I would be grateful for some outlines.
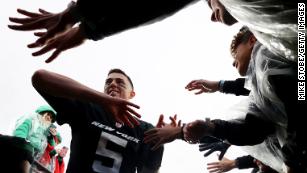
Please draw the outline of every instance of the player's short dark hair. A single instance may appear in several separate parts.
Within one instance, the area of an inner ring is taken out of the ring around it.
[[[239,31],[234,37],[231,43],[230,50],[232,55],[234,56],[234,53],[239,44],[243,43],[247,43],[247,42],[249,39],[253,34],[249,29],[247,26],[243,26]]]
[[[133,83],[131,79],[123,70],[116,68],[112,69],[108,72],[108,76],[109,75],[112,73],[119,73],[127,77],[129,82],[130,82],[130,83],[132,87],[133,90],[134,88],[134,87]]]

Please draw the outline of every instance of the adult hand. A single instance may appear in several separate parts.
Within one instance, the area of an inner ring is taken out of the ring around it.
[[[180,119],[177,123],[177,117],[176,113],[173,117],[171,115],[169,118],[171,122],[172,123],[165,123],[164,120],[164,116],[165,115],[161,114],[158,121],[156,125],[157,128],[161,128],[167,126],[178,127],[176,126],[180,127],[181,125],[181,121]]]
[[[166,127],[158,128],[154,128],[145,132],[144,142],[147,143],[152,143],[154,144],[152,148],[150,149],[154,150],[158,149],[161,145],[174,141],[175,139],[179,139],[181,135],[181,127],[165,126]]]
[[[77,21],[71,16],[70,11],[76,6],[73,2],[67,9],[62,12],[58,13],[51,13],[46,11],[42,9],[39,9],[39,13],[31,12],[21,9],[17,9],[17,12],[27,17],[25,18],[18,18],[10,17],[9,20],[14,23],[20,25],[8,25],[9,28],[14,30],[25,31],[29,31],[41,29],[45,29],[48,31],[44,32],[38,32],[34,33],[35,35],[41,37],[33,43],[28,45],[28,47],[32,48],[41,46],[45,44],[48,40],[52,39],[55,35],[59,34],[72,27]]]
[[[34,56],[38,56],[46,53],[54,49],[56,50],[52,53],[52,55],[44,62],[48,63],[52,61],[59,56],[59,54],[68,49],[70,49],[74,47],[76,47],[82,44],[85,40],[86,39],[83,33],[79,27],[69,28],[66,32],[57,35],[46,43],[43,48],[31,54]]]
[[[214,129],[214,124],[209,121],[211,120],[202,121],[204,120],[198,120],[191,122],[184,126],[183,130],[185,142],[186,141],[190,143],[198,143],[201,138],[205,136],[211,135]]]
[[[197,95],[203,93],[211,93],[215,92],[219,90],[218,83],[219,85],[219,81],[212,81],[201,79],[197,80],[194,80],[188,83],[188,84],[185,88],[190,91],[198,90],[195,94]]]
[[[207,165],[207,169],[209,172],[210,173],[218,173],[227,172],[235,168],[236,167],[235,164],[235,160],[230,160],[224,157],[221,161],[209,163]]]
[[[199,151],[204,151],[209,150],[203,155],[206,157],[208,156],[212,153],[216,151],[220,151],[219,158],[219,160],[221,160],[225,154],[227,150],[230,146],[231,145],[222,141],[218,142],[208,143],[201,143],[199,146]]]
[[[134,116],[141,118],[141,115],[136,112],[136,111],[131,108],[133,107],[138,109],[141,108],[137,105],[126,100],[109,96],[106,97],[108,97],[107,101],[104,101],[105,106],[107,106],[111,112],[117,122],[125,124],[132,128],[135,126],[133,125],[138,125],[140,124],[136,118]]]

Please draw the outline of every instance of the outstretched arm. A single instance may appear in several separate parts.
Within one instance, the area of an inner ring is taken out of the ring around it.
[[[199,0],[145,0],[147,1],[139,0],[132,0],[122,1],[119,3],[115,1],[108,1],[94,0],[90,1],[84,0],[78,0],[77,4],[78,8],[75,12],[75,16],[78,16],[81,21],[81,25],[84,29],[88,39],[98,40],[111,35],[142,25],[155,22],[163,19],[171,15],[185,7],[190,4]]]
[[[145,0],[132,0],[122,1],[119,3],[116,1],[109,1],[93,0],[89,1],[85,0],[78,0],[78,3],[72,3],[63,12],[57,13],[51,13],[40,9],[38,13],[29,12],[25,10],[18,9],[18,12],[27,18],[10,18],[10,21],[14,23],[14,25],[9,25],[9,28],[22,31],[28,31],[42,29],[46,29],[46,32],[37,32],[34,34],[40,38],[33,43],[28,45],[29,48],[44,47],[40,50],[33,53],[33,56],[39,56],[55,49],[54,53],[45,61],[48,63],[58,57],[60,53],[68,49],[76,47],[82,44],[87,39],[98,40],[135,27],[157,21],[165,18],[185,7],[193,2],[197,2],[199,0]],[[80,22],[80,25],[74,26],[75,24]]]
[[[262,119],[252,114],[247,114],[245,119],[234,121],[227,121],[218,119],[210,121],[211,120],[202,121],[204,120],[197,120],[193,122],[187,124],[184,129],[184,136],[185,140],[194,142],[198,142],[202,137],[210,135],[219,138],[223,140],[227,140],[230,143],[236,145],[253,145],[261,143],[266,137],[274,132],[275,128],[273,124]],[[258,127],[261,126],[261,128]]]
[[[180,119],[177,123],[177,115],[174,115],[172,118],[170,115],[169,119],[171,120],[171,123],[165,123],[163,119],[165,117],[161,114],[157,123],[156,128],[151,129],[145,132],[144,142],[147,143],[153,143],[152,151],[157,149],[164,144],[167,143],[174,141],[176,139],[182,139],[182,132],[181,121]]]
[[[141,116],[130,107],[138,108],[140,107],[125,100],[111,97],[105,94],[92,89],[74,80],[62,75],[44,70],[39,70],[34,73],[32,79],[32,83],[36,90],[40,93],[47,93],[47,94],[55,97],[68,99],[71,100],[76,100],[86,102],[92,102],[107,108],[111,111],[114,117],[118,122],[127,124],[132,127],[140,123],[135,119],[133,115],[139,117]]]
[[[250,91],[244,88],[245,78],[239,78],[233,81],[231,79],[230,81],[226,80],[214,81],[206,80],[204,79],[194,80],[188,83],[186,87],[185,87],[188,91],[192,91],[196,90],[198,91],[194,94],[211,93],[213,93],[219,91],[223,93],[228,93],[238,95],[236,96],[243,95],[248,95]]]

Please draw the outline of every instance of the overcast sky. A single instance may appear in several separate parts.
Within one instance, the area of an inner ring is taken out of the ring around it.
[[[185,85],[192,80],[201,78],[210,80],[233,79],[239,77],[236,71],[232,66],[232,59],[229,52],[229,46],[232,38],[240,26],[229,27],[210,21],[210,10],[203,0],[183,10],[171,17],[158,23],[124,32],[97,42],[87,41],[80,47],[64,52],[51,64],[44,63],[50,54],[32,58],[31,54],[34,50],[27,49],[26,45],[36,40],[32,32],[18,32],[7,29],[8,16],[18,17],[16,9],[21,8],[36,12],[39,7],[52,12],[59,12],[65,8],[69,1],[31,0],[23,1],[11,0],[1,5],[0,35],[1,43],[0,72],[1,76],[0,85],[0,134],[11,134],[16,119],[21,116],[33,112],[37,106],[46,103],[34,89],[31,84],[31,77],[34,71],[41,68],[53,71],[70,77],[79,81],[84,84],[96,89],[102,91],[105,78],[110,68],[121,68],[132,78],[137,96],[131,101],[141,106],[139,112],[145,120],[155,125],[161,112],[166,116],[177,114],[183,122],[187,122],[208,117],[212,119],[217,118],[229,119],[232,115],[229,111],[239,102],[241,98],[230,95],[218,94],[210,94],[196,95],[184,89]],[[207,172],[206,163],[218,160],[215,154],[205,159],[198,149],[198,145],[190,145],[181,141],[165,145],[165,152],[160,173],[174,172],[185,173],[189,171],[195,173]],[[64,139],[62,145],[70,145],[70,131],[68,125],[58,128]],[[243,154],[238,148],[232,147],[226,155],[232,159]],[[250,172],[248,169],[240,172]]]

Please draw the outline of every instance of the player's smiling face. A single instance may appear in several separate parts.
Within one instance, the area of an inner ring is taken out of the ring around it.
[[[113,97],[115,97],[125,99],[130,99],[134,96],[134,92],[130,83],[127,77],[124,75],[120,73],[112,73],[110,74],[109,74],[105,82],[104,93],[105,93]]]

